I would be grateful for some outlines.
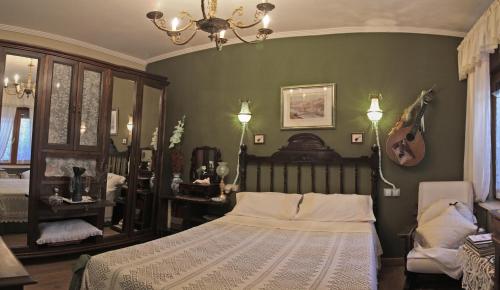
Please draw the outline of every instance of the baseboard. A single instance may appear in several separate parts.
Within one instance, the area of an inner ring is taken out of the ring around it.
[[[402,257],[394,257],[392,258],[381,258],[382,266],[403,266],[404,264],[404,258]]]

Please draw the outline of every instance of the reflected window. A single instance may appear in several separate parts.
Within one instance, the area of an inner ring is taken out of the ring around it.
[[[9,131],[6,144],[0,162],[4,164],[29,164],[31,156],[31,147],[32,125],[29,108],[16,108],[14,118],[5,115],[5,121],[13,124],[7,126],[13,129],[9,130],[4,131]],[[6,125],[4,122],[4,116],[2,113],[2,123]]]

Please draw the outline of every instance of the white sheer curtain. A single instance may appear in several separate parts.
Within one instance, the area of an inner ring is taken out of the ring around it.
[[[500,42],[500,0],[495,0],[468,33],[458,48],[458,66],[460,80],[468,79],[465,143],[464,158],[464,180],[473,182],[476,201],[485,201],[489,194],[491,182],[491,116],[489,54],[494,52]]]
[[[2,108],[0,124],[0,159],[3,155],[12,141],[12,134],[14,122],[16,111],[17,107],[7,106],[3,105]]]
[[[476,201],[485,201],[490,191],[491,177],[491,114],[489,56],[487,54],[474,71],[468,75],[467,88],[467,98],[464,161],[464,179],[473,183]]]

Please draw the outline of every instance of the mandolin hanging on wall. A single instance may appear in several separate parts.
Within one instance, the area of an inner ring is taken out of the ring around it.
[[[411,106],[406,109],[400,119],[390,131],[386,144],[386,152],[389,158],[390,159],[399,165],[408,167],[415,166],[421,162],[425,156],[425,144],[422,132],[422,117],[424,116],[425,110],[429,102],[431,102],[433,89],[432,88],[423,92]],[[421,102],[422,103],[419,111],[414,120],[410,122],[410,115],[416,105]]]

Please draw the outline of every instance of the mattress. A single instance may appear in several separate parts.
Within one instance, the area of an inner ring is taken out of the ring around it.
[[[93,257],[89,260],[84,273],[81,288],[85,290],[96,289],[307,289],[377,289],[377,254],[380,253],[378,240],[372,223],[288,221],[236,216],[227,216],[177,234],[142,244],[104,253]]]
[[[27,222],[28,218],[28,203],[29,183],[29,179],[0,179],[0,223],[20,223]]]

